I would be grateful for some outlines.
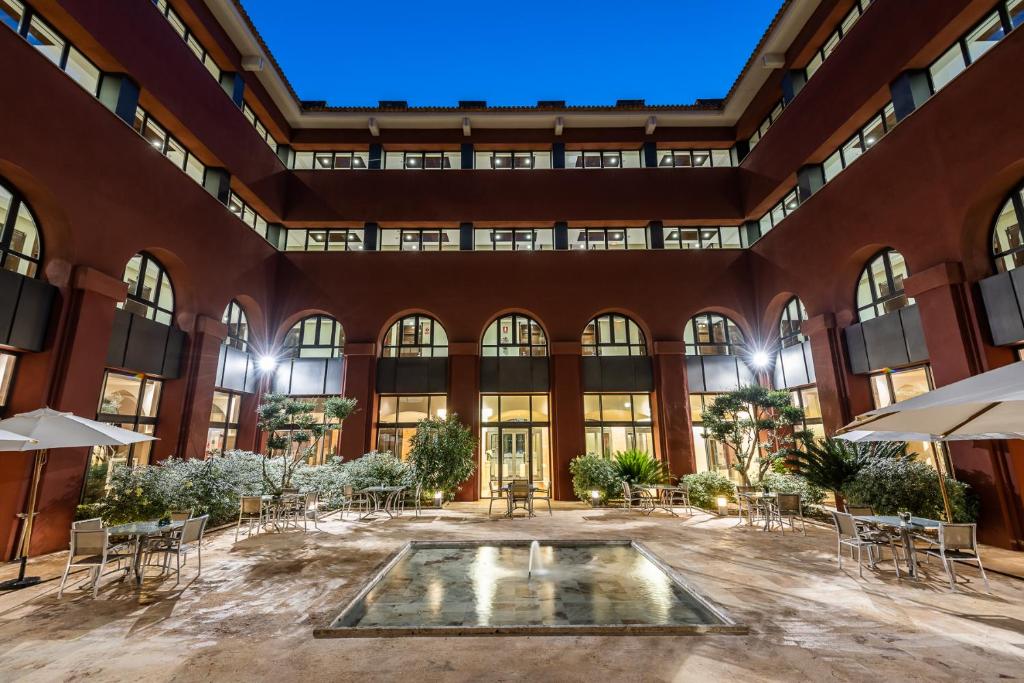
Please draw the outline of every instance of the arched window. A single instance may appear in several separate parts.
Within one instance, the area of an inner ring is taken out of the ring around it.
[[[895,311],[914,303],[904,292],[904,281],[909,275],[905,261],[900,253],[892,249],[886,249],[875,256],[867,265],[861,275],[857,288],[856,299],[859,318],[861,322]]]
[[[172,325],[174,310],[174,296],[172,284],[164,269],[156,259],[144,252],[132,257],[126,267],[123,280],[128,284],[127,300],[117,305],[130,312],[166,325]]]
[[[482,356],[487,357],[500,357],[517,356],[523,357],[538,356],[547,356],[547,347],[546,336],[538,323],[529,317],[518,314],[511,314],[494,320],[486,329],[482,342]]]
[[[0,182],[0,268],[18,273],[30,277],[36,277],[41,263],[41,241],[36,221],[28,205],[13,191]]]
[[[291,328],[284,339],[282,354],[283,358],[334,358],[341,357],[343,351],[345,339],[342,327],[334,318],[324,315],[314,315],[302,319]]]
[[[799,344],[806,340],[806,336],[801,332],[801,323],[807,320],[807,313],[799,297],[792,297],[782,311],[779,327],[780,346],[784,348]]]
[[[382,357],[448,357],[448,339],[444,328],[435,320],[429,316],[416,314],[404,317],[392,325],[385,336],[382,352]]]
[[[617,314],[604,314],[590,321],[585,328],[581,339],[583,356],[643,356],[647,354],[646,341],[642,331],[636,323],[628,317]]]
[[[244,310],[237,300],[232,299],[225,310],[221,321],[228,326],[227,335],[224,341],[225,345],[230,346],[244,352],[248,351],[249,343],[249,323]]]
[[[993,228],[992,241],[993,254],[998,272],[1006,272],[1024,265],[1024,240],[1022,240],[1022,224],[1024,224],[1024,189],[1019,189],[1014,191],[1006,201],[997,215]]]
[[[713,313],[700,313],[689,320],[684,331],[685,353],[689,355],[741,355],[745,346],[745,339],[740,329],[736,323],[727,317]]]

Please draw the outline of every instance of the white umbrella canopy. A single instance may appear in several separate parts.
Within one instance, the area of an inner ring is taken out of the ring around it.
[[[35,441],[28,437],[8,431],[0,429],[0,451],[17,451],[26,450],[26,446],[33,449]]]
[[[1024,439],[1024,360],[971,377],[924,394],[864,414],[838,432],[840,437],[852,441],[938,441],[1004,439]]]
[[[16,415],[10,418],[0,421],[0,428],[31,440],[15,450],[35,450],[80,447],[126,445],[139,442],[156,440],[152,436],[127,430],[116,426],[80,417],[68,412],[60,412],[45,407],[37,410]]]

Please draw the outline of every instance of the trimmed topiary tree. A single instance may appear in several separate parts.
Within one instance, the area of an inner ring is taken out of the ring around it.
[[[476,465],[474,455],[477,441],[469,429],[458,420],[458,416],[453,413],[444,418],[434,417],[421,420],[411,441],[410,460],[414,481],[422,486],[422,492],[431,495],[437,491],[442,491],[445,500],[450,500],[475,470]]]

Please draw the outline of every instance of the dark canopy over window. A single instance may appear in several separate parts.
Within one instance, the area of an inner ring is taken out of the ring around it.
[[[870,260],[861,275],[856,292],[858,315],[861,322],[892,312],[909,305],[913,304],[913,299],[907,297],[904,291],[904,281],[909,274],[905,261],[900,253],[892,249],[886,249]]]
[[[117,305],[130,312],[166,325],[172,325],[174,313],[174,294],[171,282],[163,267],[153,256],[143,252],[132,257],[126,267],[123,280],[128,284],[127,300]]]
[[[332,317],[324,315],[314,315],[302,319],[291,328],[285,338],[282,351],[283,358],[336,358],[342,355],[345,341],[344,332],[340,323]]]

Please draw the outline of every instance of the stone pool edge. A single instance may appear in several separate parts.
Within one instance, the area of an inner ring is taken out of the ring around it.
[[[348,603],[341,612],[325,625],[313,629],[314,639],[341,638],[437,637],[475,637],[512,635],[533,636],[571,636],[588,635],[611,636],[702,635],[711,634],[746,635],[750,632],[747,626],[736,623],[726,611],[703,596],[699,590],[642,543],[631,539],[610,540],[596,539],[516,539],[510,540],[408,541],[377,568],[373,576]],[[667,625],[626,624],[622,625],[539,625],[380,627],[375,628],[341,627],[332,626],[358,605],[403,557],[415,548],[469,548],[484,545],[509,546],[528,546],[535,540],[543,545],[561,546],[588,545],[630,546],[650,561],[724,623],[720,624]]]

